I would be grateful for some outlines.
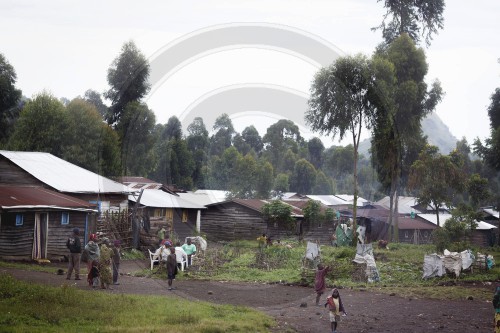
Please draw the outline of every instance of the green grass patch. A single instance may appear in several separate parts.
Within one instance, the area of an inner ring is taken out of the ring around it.
[[[96,291],[82,291],[73,287],[65,286],[56,288],[18,281],[7,275],[0,275],[0,328],[10,332],[174,332],[185,333],[230,332],[268,332],[274,324],[272,318],[251,309],[237,306],[217,305],[201,302],[194,302],[159,296],[113,295]]]

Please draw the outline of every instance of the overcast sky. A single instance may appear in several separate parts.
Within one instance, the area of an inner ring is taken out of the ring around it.
[[[153,60],[166,49],[201,32],[223,25],[253,23],[286,28],[330,45],[342,54],[364,53],[369,56],[382,39],[380,31],[373,32],[369,29],[380,24],[385,9],[375,0],[336,0],[314,1],[276,0],[254,1],[41,1],[5,0],[0,3],[0,51],[14,67],[18,76],[17,86],[29,97],[46,89],[56,96],[71,99],[90,89],[102,92],[108,89],[106,75],[111,62],[117,57],[124,42],[132,39],[148,59]],[[446,94],[436,111],[457,139],[464,137],[471,143],[477,137],[483,139],[489,136],[489,122],[487,111],[490,96],[500,84],[500,66],[497,61],[500,56],[500,1],[481,0],[477,1],[447,0],[444,15],[444,27],[425,50],[429,65],[428,82],[439,79]],[[182,119],[188,109],[215,92],[228,87],[254,84],[277,87],[307,96],[313,75],[320,67],[301,53],[286,52],[268,47],[242,47],[235,46],[198,55],[173,71],[147,96],[146,101],[155,114],[159,123],[166,123],[169,117],[174,115]],[[284,115],[284,110],[275,115],[260,114],[258,110],[249,110],[234,118],[236,129],[241,132],[248,125],[255,124],[263,136],[265,128]]]

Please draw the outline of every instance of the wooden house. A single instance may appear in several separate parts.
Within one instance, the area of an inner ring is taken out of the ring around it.
[[[142,245],[148,247],[156,246],[158,242],[157,233],[160,228],[164,227],[173,239],[181,240],[181,244],[187,236],[193,236],[199,234],[201,212],[205,207],[182,198],[178,195],[161,189],[156,189],[146,188],[128,196],[130,204],[133,210],[137,210],[137,215],[142,221],[143,227],[140,236]]]
[[[93,205],[85,201],[38,186],[5,186],[0,186],[0,257],[4,259],[28,260],[33,259],[61,259],[68,255],[68,250],[66,246],[66,240],[72,232],[73,228],[78,227],[81,231],[81,236],[84,240],[89,226],[94,223],[97,211]]]
[[[99,212],[96,223],[91,223],[86,226],[85,235],[98,231],[106,233],[111,237],[119,238],[126,241],[130,236],[131,229],[127,219],[128,195],[127,189],[124,185],[63,160],[49,153],[39,152],[0,151],[0,186],[33,186],[40,187],[81,200],[96,206]],[[114,220],[109,218],[108,212],[114,212],[123,218]],[[113,221],[123,221],[122,225],[116,226]],[[117,229],[121,232],[116,234]]]
[[[498,232],[498,228],[492,224],[482,221],[478,221],[476,227],[473,231],[470,237],[470,242],[475,245],[482,247],[487,247],[492,246],[496,244],[496,239]],[[436,214],[430,213],[424,214],[417,214],[418,217],[424,219],[429,222],[437,226],[437,218]],[[453,215],[446,213],[441,213],[439,216],[439,220],[440,226],[445,225],[446,221]]]

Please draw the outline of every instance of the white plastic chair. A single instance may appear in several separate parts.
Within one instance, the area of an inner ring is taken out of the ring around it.
[[[187,266],[187,258],[185,257],[180,257],[182,258],[177,257],[176,260],[177,260],[177,264],[180,264],[181,270],[181,271],[185,271],[184,270]]]
[[[160,256],[152,252],[148,248],[150,258],[150,262],[151,268],[149,269],[153,270],[154,263],[160,263],[159,257]]]

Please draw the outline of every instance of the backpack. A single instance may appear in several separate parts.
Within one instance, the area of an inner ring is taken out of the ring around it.
[[[76,237],[69,237],[67,241],[67,246],[71,253],[80,253],[81,251],[81,245],[79,239]]]

